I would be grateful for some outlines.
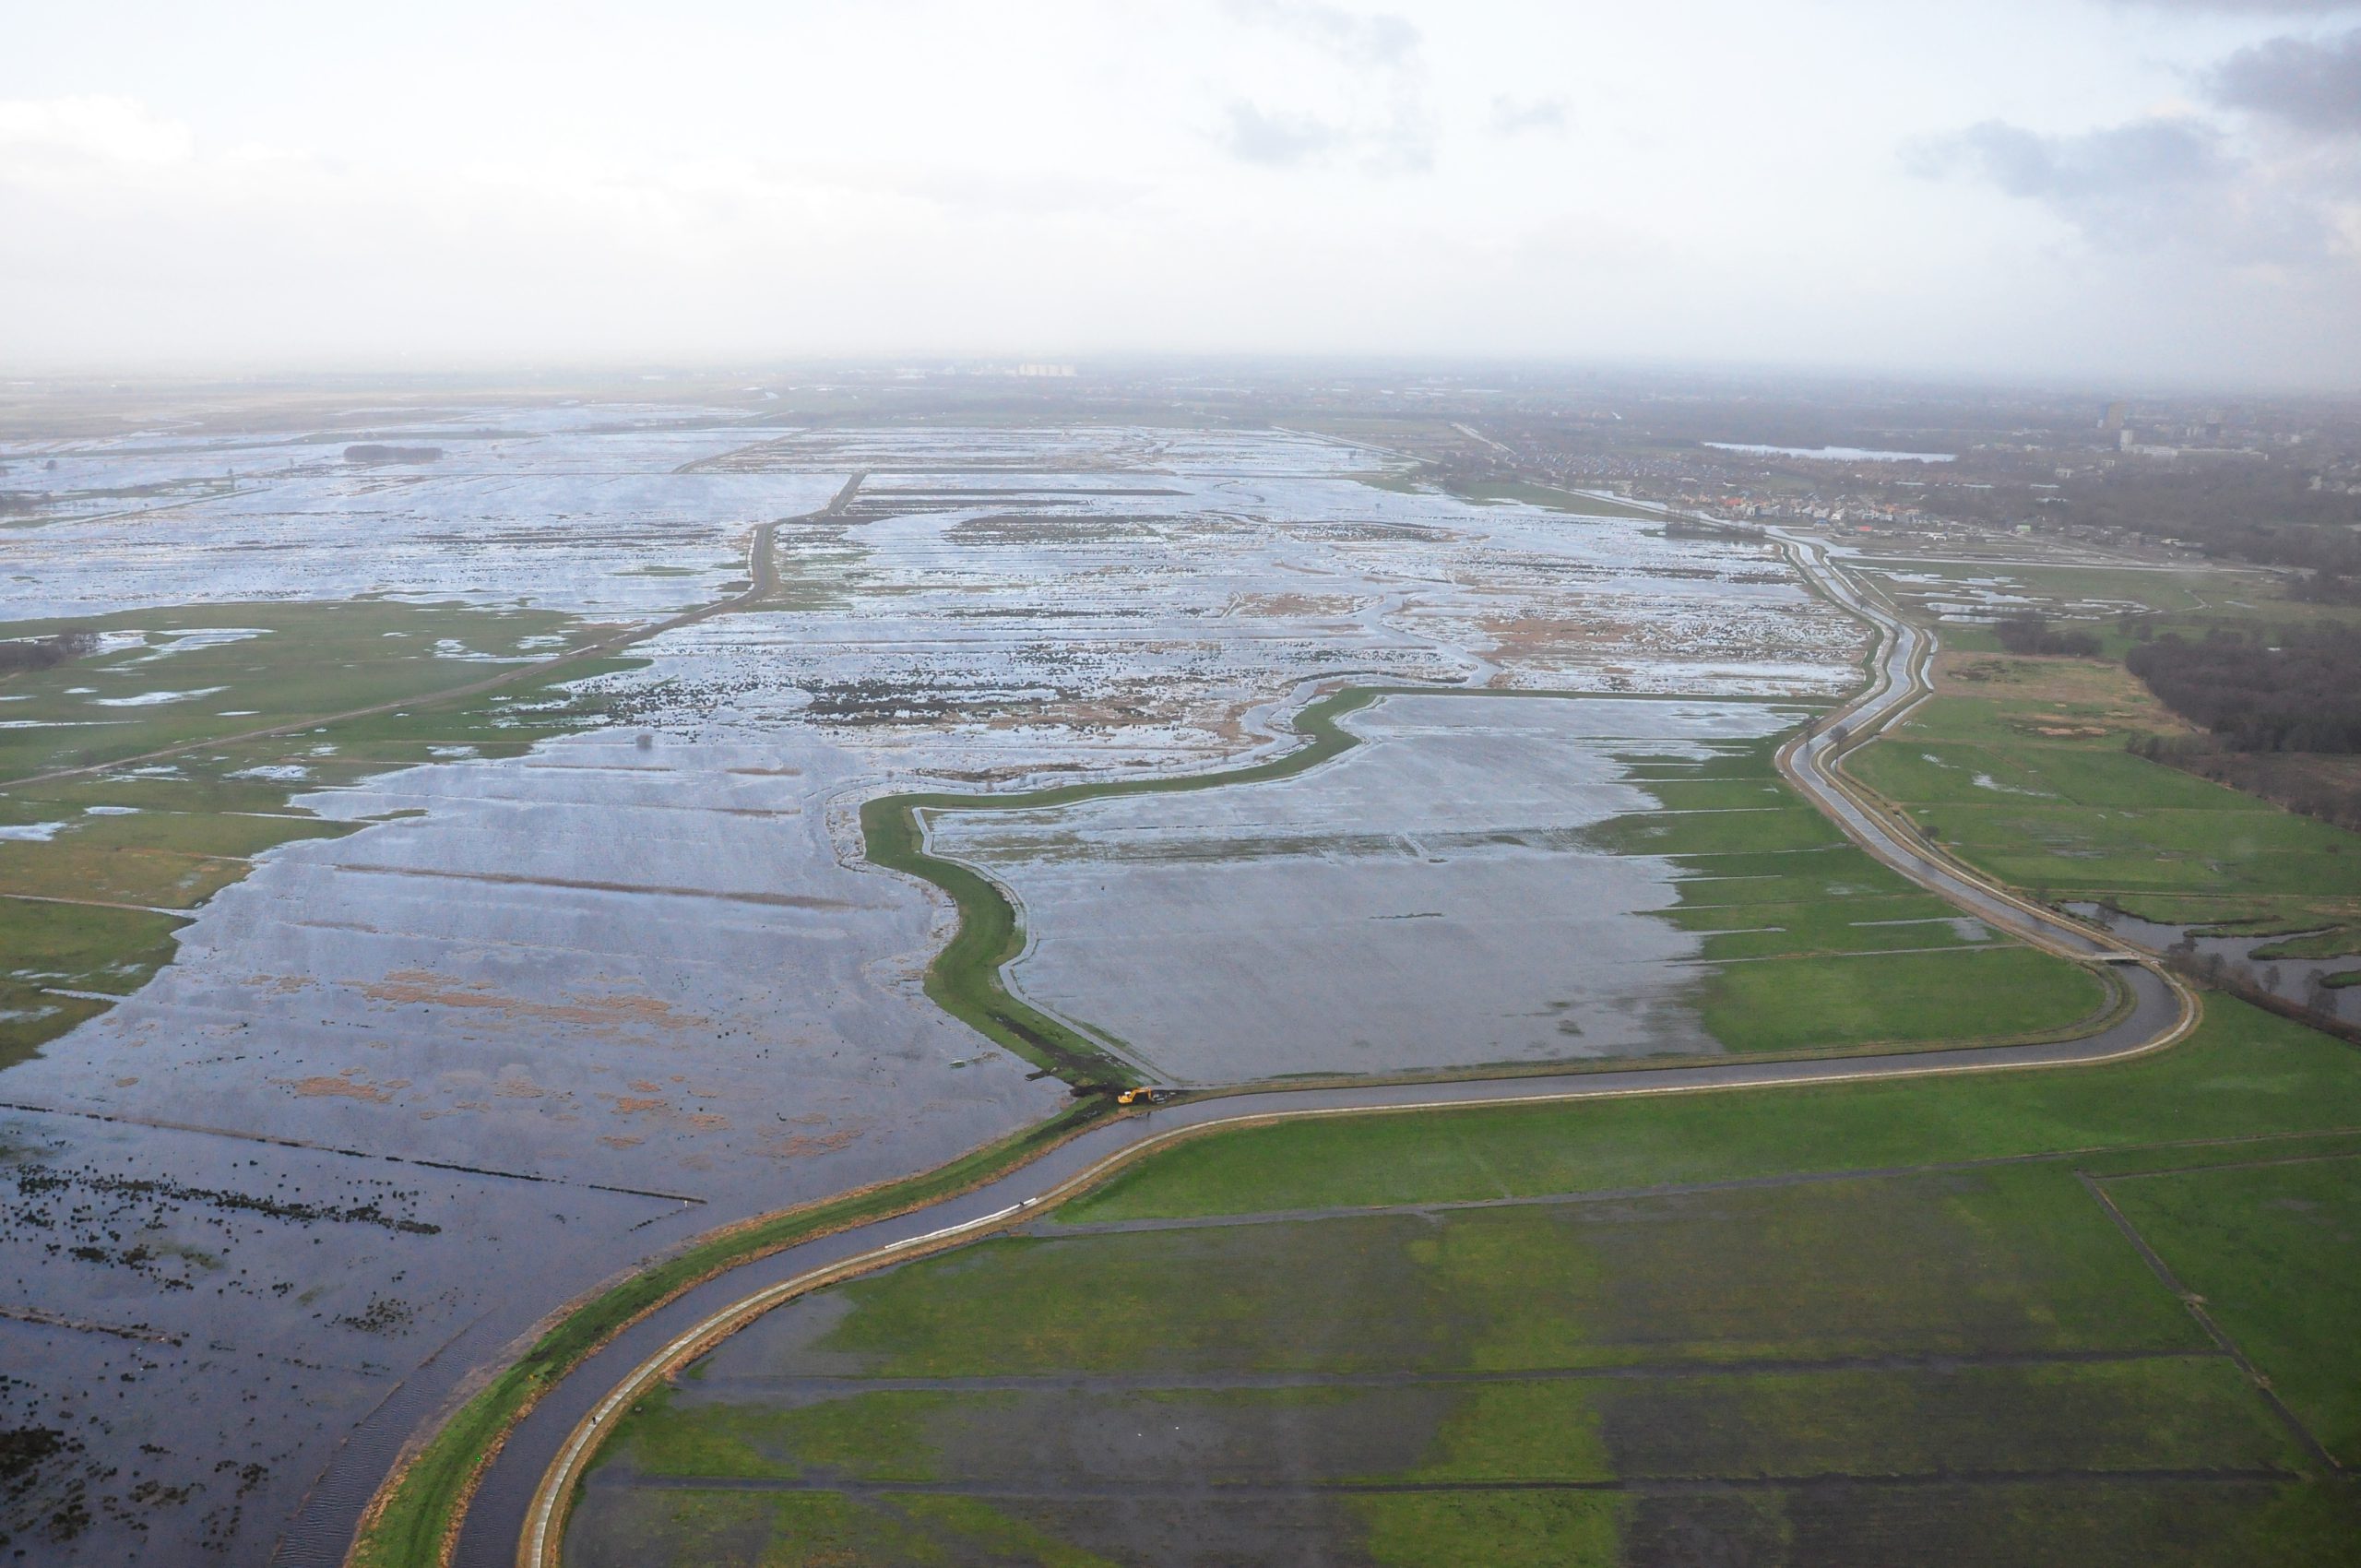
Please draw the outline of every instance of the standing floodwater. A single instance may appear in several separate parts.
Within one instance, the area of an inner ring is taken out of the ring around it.
[[[1633,775],[1636,760],[1703,762],[1720,742],[1758,740],[1797,723],[1798,711],[1763,704],[1395,694],[1342,720],[1362,742],[1334,761],[1290,778],[1180,793],[1142,793],[1041,810],[940,813],[931,821],[931,848],[985,867],[1022,900],[1030,945],[1010,976],[1029,1001],[1114,1037],[1157,1075],[1185,1083],[1233,1082],[1308,1073],[1393,1072],[1719,1049],[1691,1002],[1702,939],[1654,916],[1676,904],[1677,866],[1667,855],[1619,852],[1594,830],[1660,802]]]

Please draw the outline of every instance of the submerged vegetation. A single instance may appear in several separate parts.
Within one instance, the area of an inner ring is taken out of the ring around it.
[[[942,811],[1038,809],[1109,796],[1214,788],[1291,776],[1347,749],[1357,742],[1335,720],[1382,695],[1372,688],[1353,688],[1329,695],[1306,707],[1294,720],[1305,742],[1276,759],[1216,773],[1069,786],[1008,794],[917,793],[877,797],[862,803],[861,820],[868,858],[877,865],[923,878],[951,897],[958,914],[958,929],[926,970],[927,994],[948,1012],[1022,1057],[1082,1087],[1115,1087],[1138,1081],[1138,1072],[1102,1046],[1009,993],[1001,968],[1022,950],[1025,939],[1015,907],[998,886],[967,865],[931,854],[924,849],[923,814]]]
[[[2257,1277],[2342,1297],[2361,1102],[2349,1052],[2221,1003],[2195,1042],[2124,1068],[1313,1123],[1185,1144],[1025,1232],[832,1290],[745,1335],[636,1411],[587,1493],[575,1562],[1256,1560],[1293,1534],[1377,1562],[1664,1562],[1730,1543],[1768,1562],[1941,1561],[1970,1536],[1997,1562],[2333,1561],[2355,1523],[2320,1460],[2355,1442],[2351,1313],[2244,1289]],[[1292,495],[1342,471],[1212,439],[1207,446],[837,425],[720,451],[731,486],[688,486],[705,443],[644,442],[626,488],[514,489],[517,513],[627,520],[582,560],[621,583],[548,602],[655,605],[705,577],[752,475],[893,466],[872,506],[757,526],[742,621],[666,647],[669,685],[623,696],[657,732],[612,747],[582,800],[713,798],[744,837],[682,815],[668,865],[728,859],[753,883],[790,869],[777,844],[844,873],[817,810],[895,770],[965,781],[1019,767],[1149,766],[1239,740],[1203,718],[1312,677],[1409,682],[1486,658],[1509,680],[1687,668],[1714,688],[1842,671],[1842,638],[1751,552],[1655,546],[1655,511],[1508,478],[1500,444],[1454,425],[1477,456],[1413,507],[1334,482],[1344,507],[1246,505],[1239,473],[1285,475]],[[568,686],[623,660],[534,664],[585,629],[558,614],[369,600],[137,612],[99,621],[72,660],[0,672],[1,1063],[152,976],[189,915],[276,844],[352,830],[303,796],[419,762],[509,756],[605,714]],[[399,933],[502,950],[401,1007],[507,1006],[487,972],[539,969],[506,1040],[462,1026],[403,1049],[514,1127],[568,1126],[469,1182],[526,1182],[523,1214],[567,1184],[664,1208],[658,1181],[742,1216],[969,1147],[1058,1099],[896,985],[923,929],[910,889],[857,885],[846,900],[725,884],[799,914],[730,949],[713,911],[620,915],[621,886],[564,866],[565,935],[534,950],[503,897],[433,883],[414,903],[483,914]],[[1722,1049],[1775,1056],[1894,1050],[2079,1033],[2110,1005],[2094,972],[2020,945],[1887,872],[1786,790],[1762,742],[1618,759],[1652,800],[1582,845],[1669,866],[1683,1004]],[[509,1341],[557,1295],[586,1292],[389,1477],[355,1550],[363,1568],[420,1568],[448,1557],[456,1516],[518,1418],[622,1328],[744,1259],[940,1199],[1037,1156],[1109,1109],[1093,1099],[924,1176],[746,1218],[646,1261],[639,1208],[566,1231],[574,1283],[532,1287],[514,1229],[467,1197],[416,1227],[481,1238],[480,1342]],[[941,816],[1280,779],[1345,753],[1366,687],[1315,701],[1289,753],[1217,773],[999,794],[937,792],[866,802],[868,858],[945,890],[959,924],[923,978],[929,998],[1035,1066],[1092,1089],[1139,1081],[1130,1045],[1028,1006],[1002,977],[1028,937],[1008,891],[927,842]],[[2066,695],[1928,738],[1923,826],[2070,802],[2102,836],[2146,814],[2118,731]],[[224,1397],[314,1420],[304,1475],[345,1426],[333,1392],[277,1383],[308,1319],[367,1342],[362,1372],[300,1340],[362,1394],[439,1397],[462,1370],[434,1313],[380,1277],[386,1221],[350,1203],[370,1245],[336,1255],[344,1300],[290,1296],[278,1351],[219,1380]],[[750,980],[765,1022],[889,999],[902,1012],[807,1044],[702,1008],[624,1069],[582,1046],[609,1022],[544,1028],[569,975],[643,966],[665,944]],[[361,1115],[347,1088],[253,1124],[243,1065],[174,1077],[186,1045],[137,1097],[84,1097],[125,1122],[73,1134],[133,1143],[160,1106],[331,1158],[446,1158],[487,1125]],[[504,595],[515,530],[431,477],[376,473],[438,549],[466,547]],[[541,790],[459,852],[582,854],[596,808],[559,822]],[[1426,552],[1421,653],[1359,642],[1402,579],[1394,548]],[[2326,893],[2275,911],[2289,946],[2346,952],[2360,915]],[[788,1167],[869,1134],[857,1114],[814,1111],[844,1085],[896,1108],[855,1161]],[[1970,835],[1972,849],[2094,859],[2012,816]],[[2248,826],[2228,813],[2114,847],[2126,866]],[[894,1115],[1002,1109],[959,1141],[892,1140]],[[338,1014],[331,1048],[374,1052],[420,1018]],[[1190,487],[1022,479],[1052,467],[1225,478]],[[291,1479],[224,1550],[253,1556],[297,1504]],[[774,931],[843,961],[820,985],[772,958]],[[39,1465],[63,1421],[23,1424],[0,1480]],[[2278,1391],[2287,1420],[2184,1303],[2184,1287]],[[848,940],[863,892],[909,920],[882,938]],[[782,1070],[709,1090],[697,1070],[776,1055]],[[694,728],[706,767],[670,780],[673,738]],[[1604,628],[1625,610],[1668,635],[1661,650]],[[245,983],[235,942],[208,944],[208,974]],[[684,875],[629,885],[668,901],[717,883]],[[2272,876],[2327,852],[2290,837]],[[709,1143],[639,1135],[674,1114]],[[1253,552],[1265,578],[1202,572]],[[149,1239],[126,1233],[106,1255],[151,1260]],[[50,1373],[60,1406],[99,1383]],[[1219,656],[1170,650],[1218,625]],[[427,456],[373,442],[357,463]]]

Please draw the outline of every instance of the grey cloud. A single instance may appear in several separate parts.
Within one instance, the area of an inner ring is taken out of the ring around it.
[[[2186,185],[2217,176],[2229,165],[2220,132],[2202,122],[2186,118],[2160,118],[2067,137],[2046,136],[1999,121],[1987,121],[1955,134],[1918,144],[1907,154],[1913,172],[1936,176],[1965,170],[1984,175],[2012,196],[2073,203],[2101,200],[2128,192]]]
[[[2181,13],[2266,16],[2330,15],[2361,8],[2361,0],[2115,0],[2118,8],[2142,8]]]
[[[1312,117],[1269,113],[1249,101],[1236,100],[1228,106],[1228,125],[1220,140],[1232,156],[1246,162],[1275,168],[1295,167],[1327,153],[1343,138],[1340,130]]]
[[[1229,10],[1240,18],[1288,31],[1346,63],[1391,68],[1406,64],[1423,42],[1418,30],[1406,18],[1392,13],[1359,14],[1314,0],[1230,0]]]
[[[1339,156],[1357,155],[1359,167],[1369,173],[1384,176],[1429,173],[1433,168],[1432,129],[1413,104],[1396,104],[1384,121],[1373,128],[1339,125],[1314,116],[1268,111],[1242,98],[1227,105],[1227,123],[1216,139],[1231,156],[1246,163],[1272,169],[1290,169],[1331,161]]]
[[[2361,28],[2336,38],[2318,41],[2290,37],[2271,40],[2232,54],[2208,75],[2208,86],[2215,102],[2278,120],[2302,130],[2332,135],[2361,133]]]
[[[2332,237],[2320,208],[2328,193],[2286,180],[2234,151],[2221,130],[2201,120],[2178,117],[2144,120],[2070,136],[2048,136],[1991,121],[1904,148],[1904,166],[1923,177],[1978,177],[2011,196],[2035,203],[2080,230],[2094,244],[2119,251],[2178,248],[2230,263],[2312,264],[2332,255]]]
[[[1562,100],[1554,97],[1521,102],[1504,96],[1495,96],[1491,103],[1490,127],[1496,135],[1511,136],[1536,131],[1563,132],[1567,123],[1566,107]]]
[[[1414,100],[1406,98],[1395,101],[1382,128],[1371,139],[1362,165],[1368,172],[1379,174],[1426,174],[1434,169],[1434,130],[1421,106]]]
[[[1364,171],[1380,176],[1429,172],[1434,165],[1434,130],[1424,101],[1418,29],[1396,14],[1354,12],[1321,0],[1228,0],[1228,10],[1243,22],[1285,33],[1344,67],[1353,79],[1345,96],[1358,104],[1331,117],[1271,110],[1241,97],[1227,105],[1227,124],[1217,138],[1233,158],[1264,167],[1288,168],[1353,156]]]

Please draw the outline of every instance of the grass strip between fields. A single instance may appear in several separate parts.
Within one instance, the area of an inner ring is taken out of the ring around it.
[[[1104,1102],[1086,1101],[1055,1117],[922,1175],[812,1204],[730,1227],[599,1293],[565,1314],[527,1351],[451,1414],[426,1443],[396,1465],[364,1513],[347,1560],[351,1568],[424,1568],[449,1562],[468,1501],[509,1433],[547,1391],[620,1332],[718,1273],[816,1238],[931,1205],[978,1186],[1062,1145],[1100,1118]]]

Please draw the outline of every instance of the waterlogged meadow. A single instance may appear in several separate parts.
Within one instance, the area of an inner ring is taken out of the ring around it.
[[[1304,773],[1217,787],[1123,793],[1050,806],[925,810],[930,850],[987,872],[1020,907],[1025,942],[1007,980],[1025,1001],[1103,1039],[1150,1075],[1179,1083],[1530,1065],[1608,1057],[1837,1050],[2019,1038],[2087,1026],[2112,996],[2088,971],[2019,945],[1913,887],[1853,847],[1776,778],[1771,749],[1814,710],[1774,703],[1395,692],[1341,716],[1353,746]]]
[[[21,1299],[7,1304],[8,1547],[66,1564],[195,1555],[332,1562],[400,1442],[470,1368],[592,1282],[730,1221],[931,1167],[1056,1112],[1066,1087],[936,1007],[924,977],[953,915],[925,886],[864,864],[859,806],[875,794],[1209,771],[1282,754],[1311,683],[1352,679],[1829,698],[1848,685],[1859,634],[1755,544],[1671,540],[1631,510],[1560,496],[1466,498],[1361,482],[1399,471],[1388,456],[1303,434],[1121,428],[791,430],[714,408],[481,404],[14,444],[0,457],[42,500],[7,521],[7,636],[92,634],[70,659],[0,679],[0,1154],[34,1189],[81,1195],[27,1210],[0,1243]]]

